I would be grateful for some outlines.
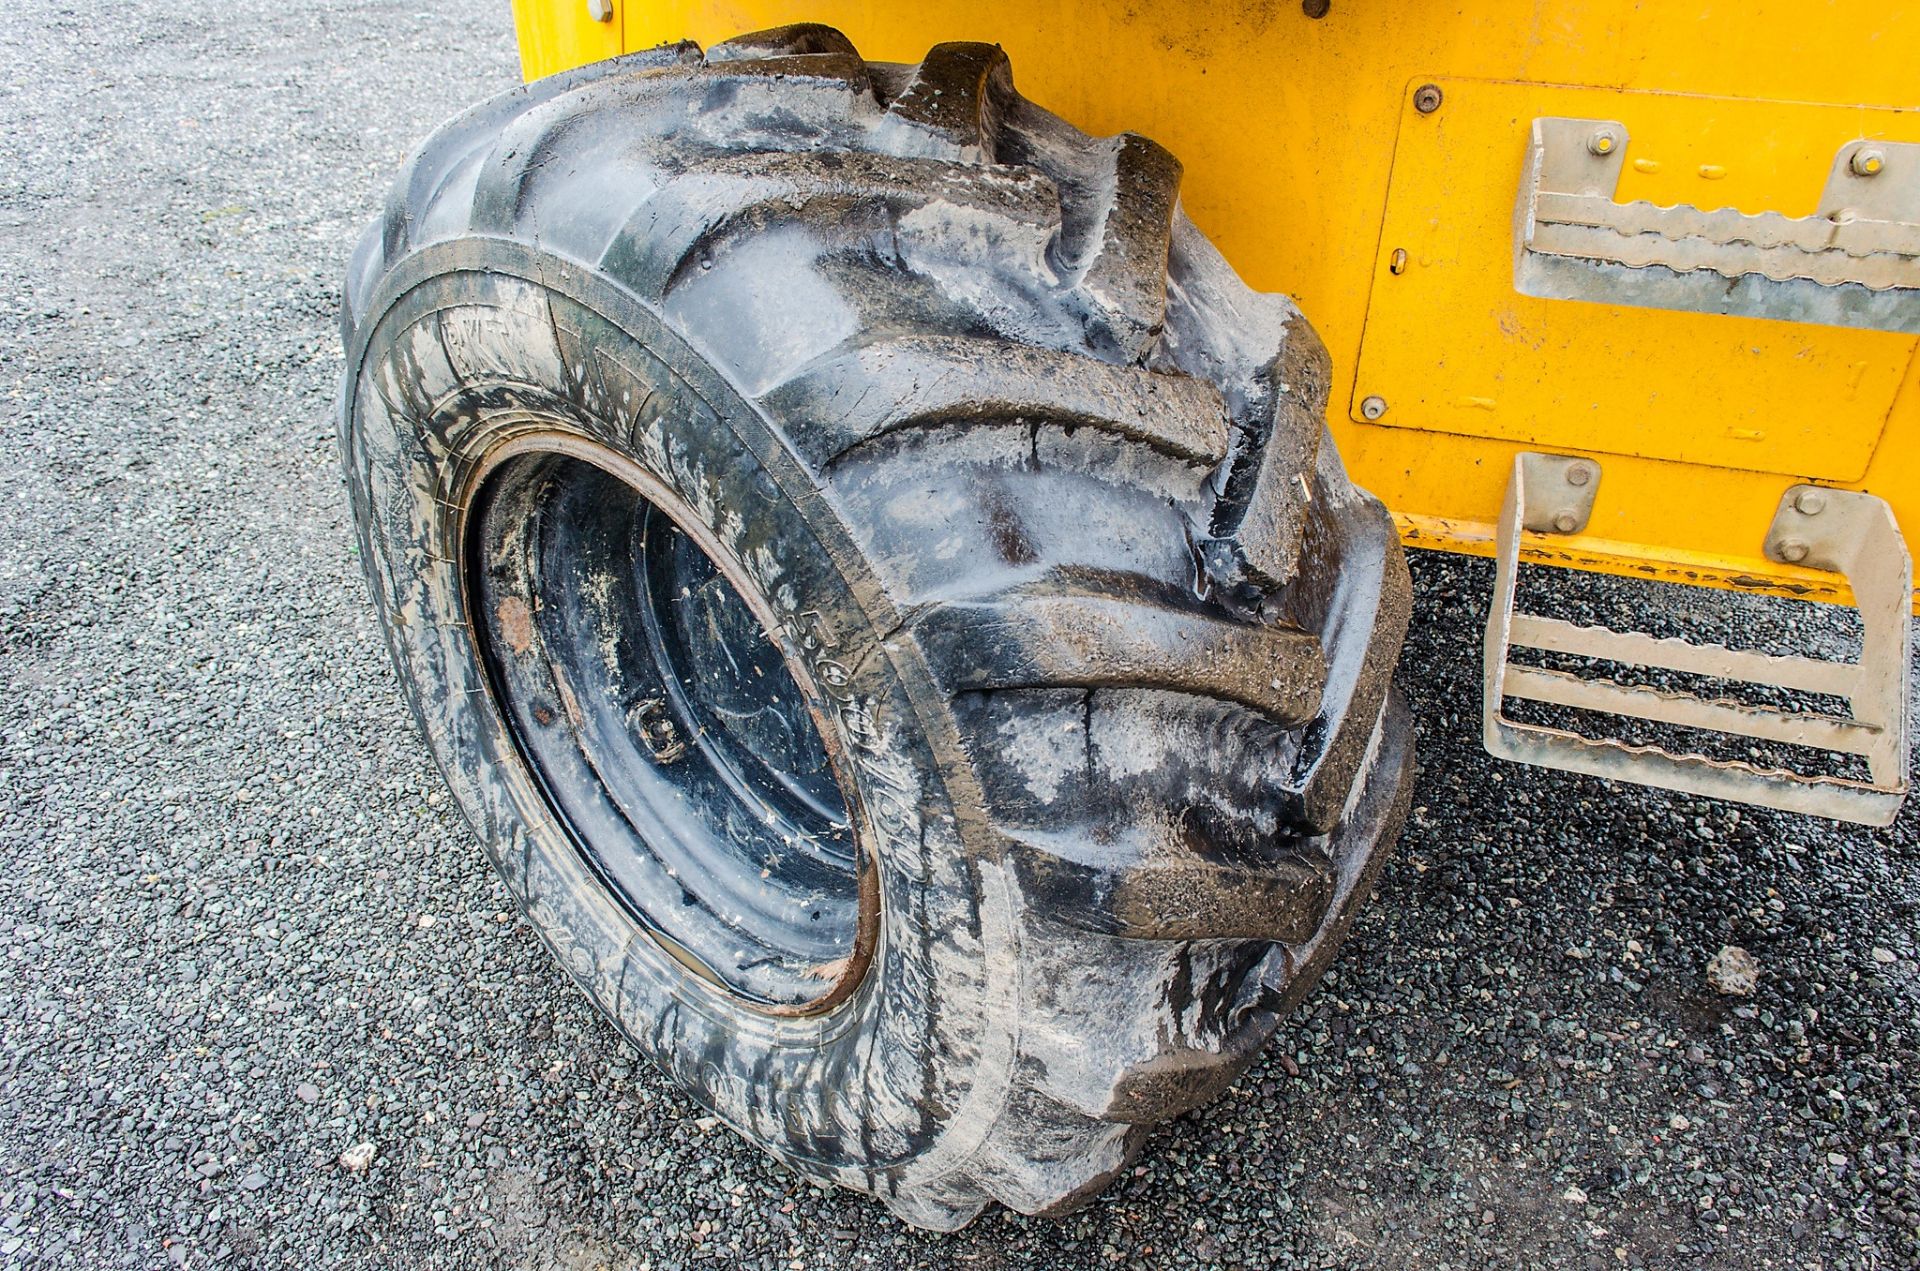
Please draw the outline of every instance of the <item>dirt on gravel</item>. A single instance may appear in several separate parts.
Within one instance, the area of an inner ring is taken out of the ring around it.
[[[409,144],[445,115],[516,80],[506,5],[159,0],[96,7],[18,0],[0,32],[0,451],[0,1022],[0,1267],[648,1267],[1901,1267],[1919,1265],[1920,808],[1876,832],[1495,764],[1478,746],[1478,653],[1490,577],[1485,564],[1423,555],[1403,686],[1418,712],[1422,773],[1400,852],[1330,976],[1229,1094],[1157,1136],[1131,1177],[1064,1222],[992,1213],[954,1237],[907,1230],[868,1200],[804,1184],[694,1106],[595,1015],[517,917],[452,808],[402,706],[354,554],[333,442],[338,292],[347,252]],[[1564,578],[1536,588],[1528,603],[1571,617],[1784,647],[1842,647],[1846,623],[1790,605]],[[1707,967],[1726,945],[1747,950],[1758,973],[1751,997],[1716,992]]]

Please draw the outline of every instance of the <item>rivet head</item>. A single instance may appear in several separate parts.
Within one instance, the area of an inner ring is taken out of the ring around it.
[[[1388,404],[1384,398],[1376,395],[1371,395],[1363,399],[1361,406],[1361,413],[1364,419],[1371,421],[1379,420],[1387,412]]]
[[[1810,516],[1817,515],[1824,510],[1827,503],[1826,496],[1819,489],[1802,489],[1795,497],[1794,506],[1797,511],[1804,515]]]
[[[1592,469],[1585,463],[1575,463],[1568,467],[1565,474],[1566,483],[1574,487],[1585,487],[1592,479]]]
[[[1784,540],[1780,545],[1779,550],[1781,558],[1790,563],[1796,563],[1806,559],[1810,550],[1808,544],[1803,541],[1795,539]]]
[[[1554,516],[1553,525],[1556,531],[1564,534],[1573,533],[1579,522],[1577,518],[1572,512],[1562,511]]]
[[[1419,113],[1430,114],[1439,109],[1444,96],[1438,85],[1429,83],[1417,88],[1413,96],[1413,104]]]
[[[1850,169],[1855,175],[1863,177],[1873,177],[1885,168],[1885,154],[1881,149],[1868,147],[1855,150],[1850,161]]]
[[[1587,148],[1592,155],[1603,157],[1609,155],[1618,147],[1619,141],[1615,133],[1607,129],[1602,129],[1594,132],[1588,139]]]

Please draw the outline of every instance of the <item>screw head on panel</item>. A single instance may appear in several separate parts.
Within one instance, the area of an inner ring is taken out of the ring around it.
[[[1438,85],[1430,83],[1421,86],[1415,90],[1413,97],[1414,108],[1420,113],[1430,114],[1436,111],[1442,103],[1443,95]]]
[[[1873,177],[1884,169],[1886,160],[1884,151],[1877,148],[1865,147],[1855,151],[1850,160],[1849,167],[1854,174],[1861,177]]]
[[[1557,532],[1565,534],[1573,533],[1578,523],[1578,519],[1572,512],[1562,511],[1554,516],[1553,525]]]
[[[1387,411],[1388,405],[1385,399],[1377,395],[1370,395],[1363,399],[1360,407],[1363,418],[1369,421],[1375,421],[1381,418]]]
[[[593,21],[603,23],[611,21],[614,12],[612,0],[586,0],[586,8],[589,18]]]
[[[1575,487],[1584,487],[1591,481],[1593,474],[1592,468],[1587,463],[1575,463],[1568,466],[1565,475],[1565,479],[1568,485]]]
[[[1826,506],[1826,496],[1819,490],[1810,488],[1801,490],[1795,497],[1794,504],[1795,510],[1806,516],[1818,515]]]
[[[1618,136],[1611,129],[1599,129],[1588,138],[1587,147],[1591,154],[1601,157],[1611,154],[1618,146],[1619,142]]]
[[[1795,539],[1790,539],[1782,542],[1779,547],[1779,554],[1784,561],[1791,563],[1797,563],[1806,559],[1810,551],[1809,545],[1803,541]]]

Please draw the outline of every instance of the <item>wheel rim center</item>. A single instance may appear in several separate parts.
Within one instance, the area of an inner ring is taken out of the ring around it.
[[[576,443],[550,450],[526,445],[491,464],[479,487],[470,524],[469,569],[473,616],[495,702],[550,807],[611,893],[694,974],[756,1005],[783,1013],[821,1008],[850,992],[864,958],[862,877],[848,797],[823,731],[823,701],[775,628],[746,573],[671,492],[615,455]]]

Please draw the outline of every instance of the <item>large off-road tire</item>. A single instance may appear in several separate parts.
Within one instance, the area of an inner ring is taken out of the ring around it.
[[[1090,138],[1020,98],[997,47],[941,44],[917,67],[865,63],[837,31],[804,27],[618,58],[508,93],[449,123],[416,151],[349,272],[341,446],[365,561],[399,675],[448,783],[536,929],[610,1019],[716,1114],[802,1172],[874,1193],[912,1223],[951,1229],[995,1199],[1024,1212],[1058,1212],[1091,1195],[1128,1162],[1147,1130],[1220,1092],[1311,984],[1346,929],[1403,815],[1409,726],[1388,685],[1407,617],[1406,571],[1386,513],[1347,480],[1323,428],[1326,356],[1291,303],[1247,289],[1178,208],[1179,163],[1143,137]]]

